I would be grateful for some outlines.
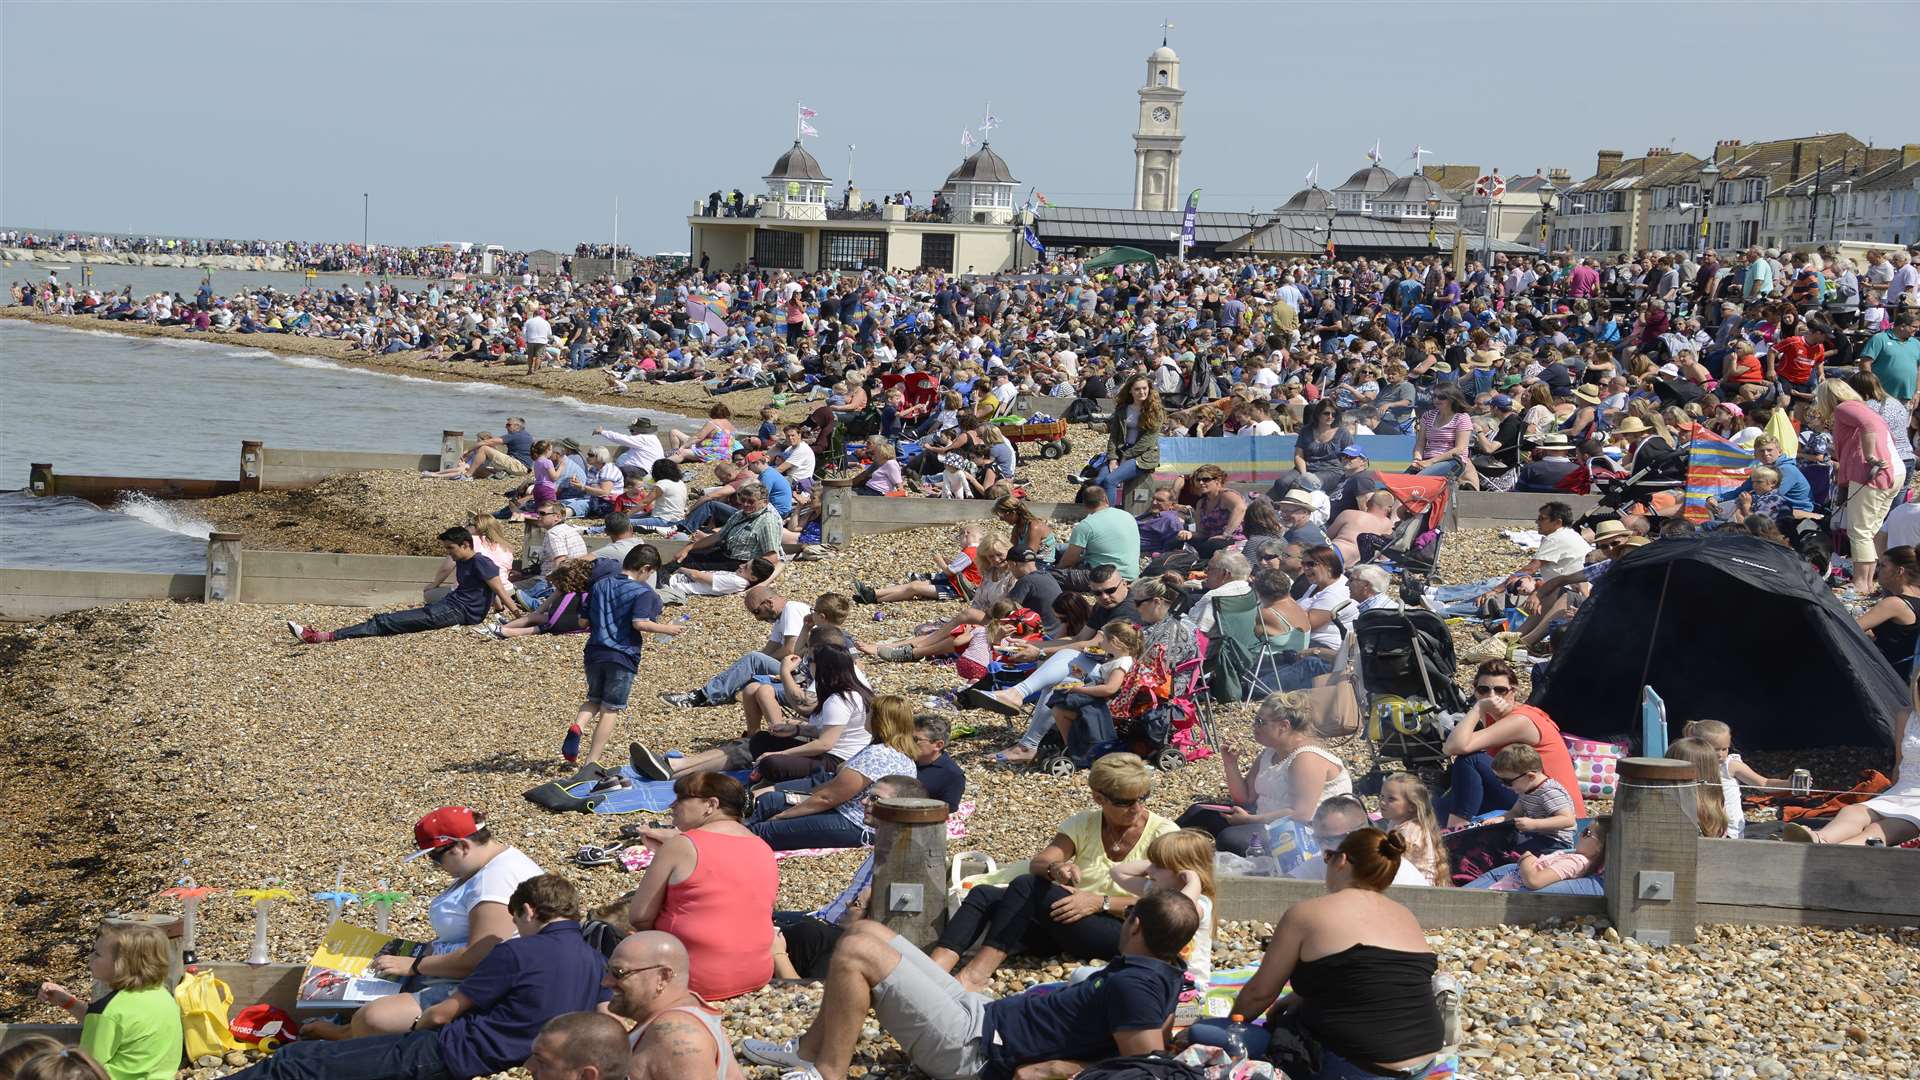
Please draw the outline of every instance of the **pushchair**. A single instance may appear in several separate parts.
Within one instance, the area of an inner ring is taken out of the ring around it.
[[[1419,607],[1381,608],[1359,614],[1353,628],[1360,686],[1364,695],[1363,730],[1373,758],[1368,783],[1375,783],[1383,776],[1382,756],[1399,757],[1410,769],[1445,762],[1443,716],[1464,713],[1469,703],[1454,679],[1456,662],[1453,640],[1444,619],[1436,612]]]
[[[1362,563],[1387,563],[1405,575],[1411,575],[1423,582],[1430,578],[1436,567],[1444,530],[1448,522],[1455,488],[1452,478],[1383,473],[1378,477],[1382,486],[1396,497],[1408,514],[1385,537],[1363,536],[1359,538]]]
[[[1208,645],[1207,635],[1196,633],[1196,655],[1171,672],[1171,686],[1186,684],[1179,694],[1154,700],[1134,716],[1114,718],[1115,737],[1094,742],[1084,755],[1062,745],[1057,733],[1050,733],[1042,743],[1042,752],[1034,760],[1033,768],[1052,776],[1066,777],[1108,753],[1132,752],[1161,771],[1172,771],[1191,761],[1210,756],[1219,743],[1209,702],[1205,661]]]

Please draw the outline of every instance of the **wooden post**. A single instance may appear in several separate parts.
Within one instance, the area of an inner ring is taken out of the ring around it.
[[[1696,769],[1689,763],[1660,758],[1626,758],[1618,763],[1619,786],[1608,837],[1605,870],[1608,915],[1618,933],[1652,946],[1690,944],[1695,940],[1697,863],[1700,835],[1695,808],[1701,785]]]
[[[168,939],[168,971],[165,984],[170,988],[178,982],[183,972],[184,921],[179,915],[134,912],[130,913],[111,913],[102,919],[102,928],[144,925],[160,929]],[[94,1000],[106,992],[108,988],[95,984],[88,1000]]]
[[[29,490],[34,496],[51,496],[57,494],[57,483],[51,463],[30,463]]]
[[[540,564],[540,555],[544,546],[545,530],[536,517],[523,521],[523,543],[520,555],[520,569],[525,570],[536,570]]]
[[[209,603],[238,603],[242,579],[242,534],[230,532],[212,532],[208,537],[203,601]]]
[[[878,920],[924,950],[934,942],[945,926],[947,877],[946,842],[947,804],[935,799],[898,798],[877,800],[868,812],[875,830],[874,842],[875,866],[867,917]]]
[[[248,440],[241,443],[240,486],[241,491],[260,491],[261,485],[263,443],[257,440]]]
[[[819,486],[823,545],[832,548],[843,548],[853,536],[853,516],[859,497],[853,494],[852,480],[847,478],[822,479]]]
[[[445,470],[460,465],[464,452],[464,433],[460,431],[443,431],[440,453],[441,462],[440,467]]]

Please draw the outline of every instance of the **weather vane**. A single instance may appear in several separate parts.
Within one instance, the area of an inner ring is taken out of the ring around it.
[[[1171,18],[1166,18],[1160,26],[1163,32],[1163,39],[1162,43],[1163,47],[1168,46],[1168,35],[1176,27]]]

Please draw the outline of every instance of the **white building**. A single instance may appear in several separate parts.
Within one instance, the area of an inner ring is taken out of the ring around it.
[[[1139,105],[1138,125],[1133,137],[1135,146],[1135,172],[1133,190],[1133,209],[1159,211],[1183,209],[1184,204],[1180,189],[1180,157],[1183,140],[1181,121],[1184,93],[1180,86],[1179,57],[1164,43],[1152,52],[1147,61],[1147,81],[1138,91]]]

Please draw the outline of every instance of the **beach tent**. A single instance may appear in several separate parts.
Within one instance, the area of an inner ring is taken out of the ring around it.
[[[1117,246],[1108,249],[1090,260],[1082,267],[1083,271],[1090,272],[1109,267],[1137,263],[1148,263],[1157,266],[1157,260],[1154,255],[1141,249],[1124,246]]]
[[[1550,665],[1542,706],[1566,733],[1599,738],[1640,729],[1643,684],[1652,686],[1666,703],[1670,738],[1677,739],[1690,719],[1719,719],[1731,725],[1736,748],[1782,750],[1843,745],[1893,747],[1910,706],[1909,694],[1896,673],[1808,566],[1792,550],[1748,535],[1661,539],[1615,561],[1565,633]]]

